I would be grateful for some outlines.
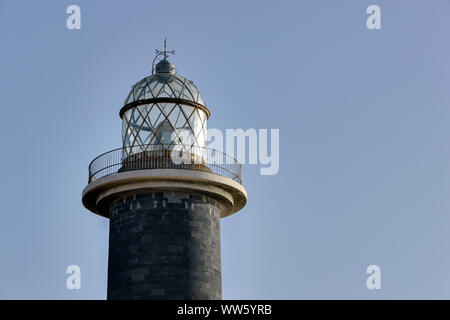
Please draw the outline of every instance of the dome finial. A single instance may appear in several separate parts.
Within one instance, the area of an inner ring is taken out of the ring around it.
[[[154,74],[155,68],[155,63],[156,59],[162,55],[165,57],[159,62],[164,61],[165,61],[169,55],[173,55],[175,54],[175,50],[172,50],[168,51],[167,48],[167,40],[165,36],[164,43],[164,50],[161,50],[163,51],[157,49],[155,50],[156,54],[152,64],[152,74]]]
[[[165,36],[164,43],[164,59],[168,58],[167,57],[167,46],[166,43],[167,45],[166,40],[167,40]]]

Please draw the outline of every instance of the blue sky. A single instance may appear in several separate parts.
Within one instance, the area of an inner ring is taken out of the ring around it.
[[[0,299],[106,299],[108,221],[87,211],[81,204],[81,192],[87,183],[88,164],[95,156],[121,145],[121,122],[118,113],[131,85],[150,74],[155,48],[161,49],[164,36],[176,54],[172,59],[179,73],[196,82],[212,114],[207,125],[211,128],[280,128],[280,170],[276,176],[260,176],[258,166],[244,166],[243,181],[250,199],[243,211],[221,221],[223,294],[224,299],[333,299],[450,298],[450,91],[448,87],[450,76],[450,4],[449,0],[417,1],[350,0],[266,1],[125,1],[0,1],[0,65],[2,158],[0,245]],[[82,271],[82,290],[66,290],[66,266],[78,264]],[[73,3],[81,7],[82,30],[66,29],[66,8]],[[382,290],[367,290],[365,268],[372,264],[380,265]],[[366,29],[366,8],[372,4],[380,5],[382,30]]]

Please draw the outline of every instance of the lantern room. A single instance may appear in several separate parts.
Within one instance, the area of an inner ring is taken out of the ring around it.
[[[180,149],[198,150],[206,146],[207,136],[207,120],[210,114],[199,91],[193,82],[177,74],[174,65],[165,58],[153,67],[153,74],[136,83],[132,88],[125,101],[124,106],[119,113],[122,119],[122,140],[124,149],[129,155],[149,151],[165,149],[172,149],[175,145]]]

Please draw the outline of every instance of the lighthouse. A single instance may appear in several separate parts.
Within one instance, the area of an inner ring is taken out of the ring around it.
[[[88,184],[82,192],[82,204],[92,212],[109,219],[109,243],[107,299],[207,299],[222,299],[220,224],[220,219],[232,215],[244,207],[247,201],[247,193],[242,184],[241,163],[218,150],[207,148],[207,123],[211,113],[195,83],[178,74],[174,64],[167,60],[175,51],[168,51],[165,44],[163,51],[156,50],[151,74],[134,84],[119,112],[122,122],[122,147],[105,152],[93,159],[89,166]]]

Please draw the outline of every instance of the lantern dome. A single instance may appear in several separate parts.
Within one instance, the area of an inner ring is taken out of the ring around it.
[[[199,104],[205,106],[204,100],[199,90],[193,82],[175,73],[175,67],[172,63],[165,59],[157,64],[155,68],[156,73],[144,78],[133,86],[125,101],[124,105],[140,100],[165,97],[181,99],[191,101]]]

